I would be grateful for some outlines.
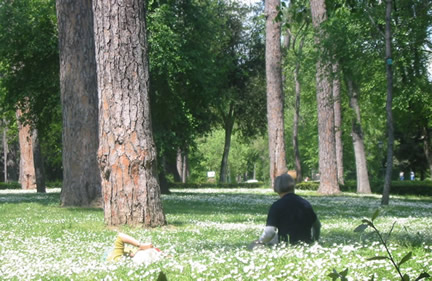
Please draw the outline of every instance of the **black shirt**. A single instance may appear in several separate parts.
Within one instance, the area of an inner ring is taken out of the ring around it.
[[[308,201],[301,197],[293,193],[288,193],[271,205],[267,219],[267,226],[273,226],[278,228],[279,241],[284,241],[288,242],[288,236],[290,244],[294,244],[300,241],[308,243],[312,242],[311,235],[311,228],[317,217],[312,207]]]

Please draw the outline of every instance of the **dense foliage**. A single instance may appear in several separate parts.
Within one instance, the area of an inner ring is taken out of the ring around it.
[[[220,170],[224,139],[222,129],[230,108],[235,108],[235,122],[228,165],[230,182],[241,181],[254,177],[265,182],[268,178],[268,142],[259,133],[266,132],[263,63],[263,18],[262,2],[250,7],[225,1],[197,1],[149,0],[147,17],[150,51],[151,98],[153,122],[161,169],[173,173],[177,151],[189,154],[189,180],[200,182],[207,181],[206,172]],[[0,107],[11,128],[15,128],[15,110],[18,105],[28,105],[28,119],[40,129],[46,171],[49,179],[61,179],[61,114],[58,85],[58,60],[55,0],[11,1],[0,2]],[[358,86],[368,170],[371,180],[377,182],[383,178],[386,146],[385,121],[385,85],[383,24],[385,7],[382,1],[346,1],[332,0],[327,2],[329,20],[325,24],[329,38],[324,43],[324,55],[331,63],[337,61],[341,67],[342,97],[342,131],[345,178],[352,181],[356,177],[354,155],[350,132],[354,113],[350,106],[345,81],[348,76]],[[395,147],[394,174],[415,172],[416,180],[430,177],[431,160],[426,157],[425,145],[431,148],[432,108],[431,78],[428,69],[430,60],[432,20],[430,1],[408,0],[396,0],[392,20],[394,44],[393,61],[395,72],[394,107]],[[286,107],[286,123],[287,165],[290,170],[294,168],[292,137],[294,105],[294,68],[298,63],[300,72],[301,98],[299,132],[299,146],[304,177],[311,177],[318,172],[318,149],[315,77],[316,50],[310,20],[309,0],[296,0],[282,5],[280,19],[283,23],[282,40],[292,39],[290,47],[283,50],[284,84]],[[301,54],[298,47],[303,38],[304,43]]]

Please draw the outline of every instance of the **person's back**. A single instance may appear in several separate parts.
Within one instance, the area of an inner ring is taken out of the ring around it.
[[[275,226],[278,230],[279,241],[289,242],[292,244],[302,241],[308,243],[312,242],[311,233],[311,229],[313,224],[317,219],[316,215],[313,210],[309,202],[301,197],[293,193],[287,193],[280,199],[273,204],[269,211],[266,226]]]
[[[308,201],[294,193],[295,180],[288,174],[284,174],[275,178],[274,191],[279,194],[280,199],[273,203],[268,213],[266,226],[262,234],[259,239],[251,244],[253,249],[253,243],[264,244],[274,244],[283,241],[293,244],[300,242],[300,241],[308,243],[319,239],[321,225],[311,205]],[[276,230],[278,231],[276,235]]]

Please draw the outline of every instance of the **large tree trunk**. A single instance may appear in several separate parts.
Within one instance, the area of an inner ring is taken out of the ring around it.
[[[385,44],[386,64],[387,86],[387,99],[386,103],[387,123],[387,128],[388,142],[387,149],[386,172],[384,181],[384,185],[381,203],[383,205],[388,205],[390,193],[391,185],[393,162],[394,131],[393,124],[392,108],[393,90],[393,82],[392,59],[391,41],[392,39],[391,26],[391,22],[392,0],[386,0],[386,15]]]
[[[365,152],[361,122],[360,108],[358,102],[358,88],[354,86],[353,81],[347,77],[348,91],[350,99],[350,105],[356,115],[352,122],[352,130],[351,132],[354,149],[355,159],[356,164],[357,186],[357,193],[363,193],[370,194],[371,192],[367,168],[366,154]]]
[[[268,125],[269,145],[271,186],[273,186],[274,179],[278,176],[287,172],[286,163],[285,141],[284,134],[284,98],[282,86],[281,55],[281,22],[276,20],[280,0],[265,0],[266,24],[266,42],[265,49],[266,71],[267,111]]]
[[[88,206],[92,205],[101,207],[101,189],[100,174],[97,160],[98,138],[98,108],[96,66],[94,49],[93,28],[93,18],[91,1],[85,0],[68,1],[64,0],[57,0],[57,14],[59,31],[60,73],[61,98],[63,114],[63,130],[62,134],[63,144],[63,185],[61,193],[61,206]]]
[[[339,68],[339,64],[335,62],[332,66],[333,73],[332,90],[334,103],[333,105],[334,113],[335,139],[336,151],[337,173],[338,183],[344,185],[344,177],[343,156],[343,152],[342,129],[342,124],[341,101],[340,93],[341,85],[340,87]]]
[[[319,155],[320,183],[318,192],[322,194],[331,194],[340,193],[337,177],[337,167],[335,143],[334,114],[331,89],[329,79],[330,68],[328,64],[323,62],[322,58],[319,58],[316,65],[317,70],[316,75],[317,100],[318,112]],[[315,28],[315,40],[318,46],[320,45],[320,41],[325,35],[324,31],[320,28],[321,23],[327,19],[325,3],[324,0],[310,0],[313,24]]]
[[[36,188],[38,193],[45,193],[46,191],[45,180],[43,161],[40,144],[37,129],[33,129],[32,132],[32,142],[34,166],[35,172],[36,184]]]
[[[219,180],[220,183],[227,183],[228,181],[228,172],[229,174],[228,166],[228,162],[231,143],[232,129],[233,131],[234,121],[234,105],[230,103],[230,106],[228,114],[224,115],[223,119],[224,123],[224,129],[225,133],[224,146],[221,164]]]
[[[430,135],[427,127],[423,127],[423,145],[424,151],[428,164],[430,172],[430,177],[432,180],[432,153],[431,146]]]
[[[147,39],[145,17],[145,1],[136,0],[114,1],[93,0],[95,31],[96,56],[98,80],[98,92],[100,108],[99,123],[99,144],[98,158],[101,172],[103,192],[105,221],[108,225],[123,225],[158,226],[166,224],[166,220],[162,207],[159,182],[158,181],[156,149],[153,138],[149,100],[149,79]]]
[[[29,124],[23,124],[21,119],[22,113],[21,109],[18,109],[16,113],[18,125],[18,132],[20,151],[20,160],[19,179],[22,189],[36,189],[36,177],[33,156],[33,145],[31,133],[31,128]]]

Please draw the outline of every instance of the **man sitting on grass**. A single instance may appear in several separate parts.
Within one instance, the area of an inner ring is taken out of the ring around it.
[[[274,191],[279,194],[280,199],[273,203],[269,210],[266,225],[262,234],[259,239],[253,242],[250,246],[251,250],[255,246],[260,244],[273,245],[282,242],[288,242],[291,244],[296,244],[300,242],[310,243],[319,239],[321,225],[311,205],[308,201],[294,193],[295,181],[289,174],[284,174],[275,178],[274,187]]]

